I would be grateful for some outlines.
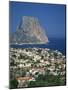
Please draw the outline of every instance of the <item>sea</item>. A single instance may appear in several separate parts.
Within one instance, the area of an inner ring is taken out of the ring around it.
[[[52,50],[57,50],[64,54],[65,56],[66,54],[66,39],[62,38],[51,38],[50,40],[49,38],[49,43],[47,44],[28,44],[18,45],[12,44],[14,45],[10,45],[10,47],[15,48],[34,48],[32,47],[39,48],[48,48]]]

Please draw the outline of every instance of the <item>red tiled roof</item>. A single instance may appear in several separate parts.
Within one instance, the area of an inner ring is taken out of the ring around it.
[[[33,78],[31,77],[19,77],[15,79],[19,80],[28,80]]]

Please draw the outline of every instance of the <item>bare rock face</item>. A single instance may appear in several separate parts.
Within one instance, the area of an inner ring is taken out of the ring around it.
[[[17,44],[42,44],[40,43],[44,44],[48,43],[48,37],[46,35],[44,30],[41,26],[38,20],[38,18],[27,16],[23,16],[20,23],[17,28],[16,32],[14,34],[13,38],[10,38],[10,43]]]

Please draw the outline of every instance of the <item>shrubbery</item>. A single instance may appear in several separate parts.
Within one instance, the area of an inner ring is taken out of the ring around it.
[[[10,88],[13,89],[17,88],[18,84],[17,80],[15,79],[11,80],[10,81]]]
[[[39,87],[42,86],[40,87],[49,86],[56,86],[65,85],[64,81],[62,80],[60,75],[56,76],[52,75],[39,75],[37,79],[36,77],[36,81],[31,81],[28,85],[28,87]]]

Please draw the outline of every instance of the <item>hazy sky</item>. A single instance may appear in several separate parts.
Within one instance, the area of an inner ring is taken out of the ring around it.
[[[39,21],[40,22],[42,27],[45,29],[46,33],[49,38],[64,38],[65,36],[65,5],[57,5],[53,4],[55,5],[49,4],[44,4],[32,3],[18,2],[10,2],[10,30],[15,31],[17,27],[21,20],[21,17],[24,16],[29,16],[38,17]]]

